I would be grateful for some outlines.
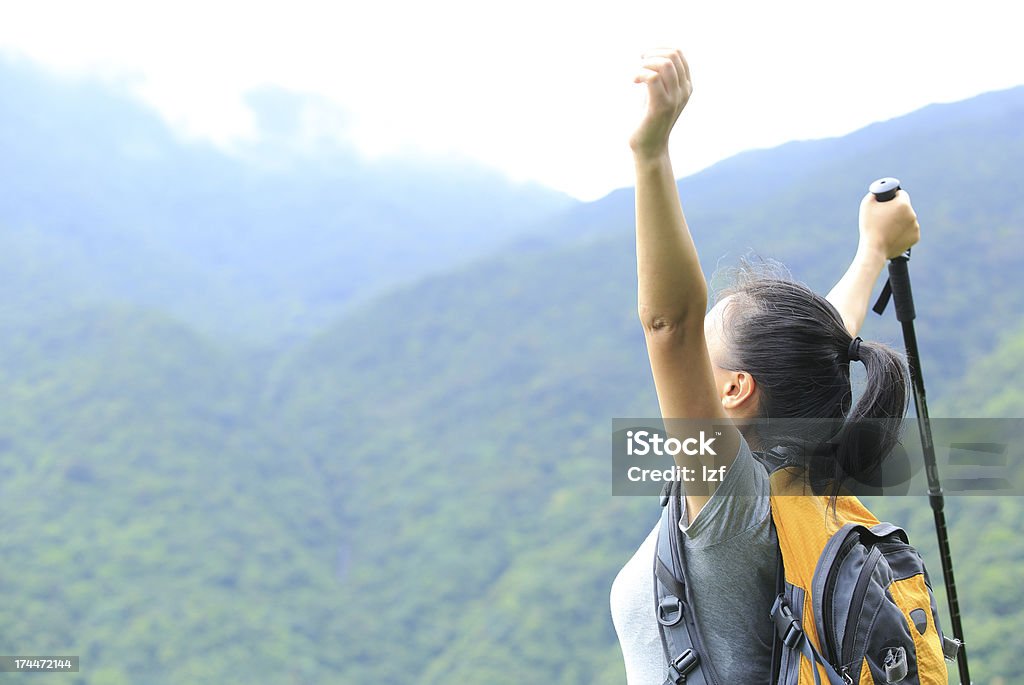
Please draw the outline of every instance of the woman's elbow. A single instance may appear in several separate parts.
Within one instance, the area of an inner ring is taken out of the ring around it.
[[[703,334],[703,317],[694,315],[642,315],[640,319],[645,335],[652,337],[671,338],[690,337],[695,334]]]
[[[638,316],[645,332],[649,334],[669,334],[685,330],[691,330],[698,327],[702,332],[704,318],[707,307],[707,300],[706,296],[702,298],[695,298],[693,302],[670,308],[656,308],[640,303],[638,307]]]

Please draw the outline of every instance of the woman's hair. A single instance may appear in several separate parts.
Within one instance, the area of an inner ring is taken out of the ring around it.
[[[908,402],[908,373],[903,356],[886,345],[862,340],[854,354],[865,366],[866,382],[860,398],[853,407],[850,351],[853,340],[834,305],[802,284],[793,281],[783,267],[774,263],[753,264],[744,260],[731,287],[719,293],[719,298],[730,297],[723,313],[726,354],[722,368],[750,373],[759,388],[759,418],[754,436],[760,448],[787,447],[790,460],[800,461],[817,492],[828,485],[833,501],[845,479],[868,483],[898,442]]]

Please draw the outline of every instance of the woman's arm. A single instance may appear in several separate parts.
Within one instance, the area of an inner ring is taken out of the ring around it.
[[[644,332],[660,408],[668,432],[681,439],[702,430],[712,436],[715,429],[723,434],[715,436],[715,455],[677,455],[677,466],[694,469],[698,482],[686,483],[686,505],[691,523],[717,487],[717,482],[702,483],[703,465],[716,469],[731,464],[739,448],[739,434],[728,421],[717,392],[704,334],[704,317],[708,303],[707,286],[680,203],[668,151],[669,134],[692,93],[688,64],[679,50],[660,50],[645,54],[642,66],[634,81],[646,85],[648,100],[645,116],[629,141],[634,154],[636,177],[636,240],[638,279],[638,310]],[[701,421],[673,423],[672,419],[696,419]],[[677,434],[684,424],[688,435]]]
[[[920,229],[908,194],[901,189],[893,200],[880,204],[870,192],[861,201],[859,221],[860,229],[860,240],[857,252],[847,271],[827,295],[827,299],[837,308],[850,335],[857,336],[865,318],[873,288],[888,259],[902,254],[920,239]]]

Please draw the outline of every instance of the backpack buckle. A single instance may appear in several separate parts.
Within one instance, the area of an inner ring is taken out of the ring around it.
[[[669,671],[667,681],[676,685],[681,685],[686,682],[686,675],[696,667],[699,661],[697,653],[692,649],[687,649],[669,664]]]
[[[779,595],[772,608],[770,615],[773,620],[778,634],[787,648],[794,649],[799,645],[803,632],[800,623],[794,616],[783,595]]]
[[[673,595],[668,595],[661,600],[658,606],[657,615],[657,619],[660,624],[667,627],[673,626],[679,623],[683,616],[684,606],[681,600]]]
[[[883,661],[882,666],[885,671],[887,683],[898,683],[905,679],[908,673],[908,667],[906,651],[904,647],[900,646],[886,649],[883,655]]]
[[[944,658],[948,661],[955,661],[963,642],[958,639],[944,636],[942,637],[942,650]]]

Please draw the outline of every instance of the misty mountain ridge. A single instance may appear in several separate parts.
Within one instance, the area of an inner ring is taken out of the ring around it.
[[[304,107],[325,109],[316,99],[274,89],[254,92],[248,100],[266,135],[230,154],[206,143],[181,140],[154,113],[117,90],[93,82],[56,78],[23,63],[0,60],[0,88],[11,94],[0,111],[0,248],[4,276],[31,308],[58,301],[118,299],[168,311],[213,334],[264,344],[308,334],[355,302],[394,283],[448,267],[489,251],[536,222],[575,204],[569,197],[531,184],[512,184],[498,173],[467,162],[386,160],[371,163],[326,137],[304,147],[293,144]]]

